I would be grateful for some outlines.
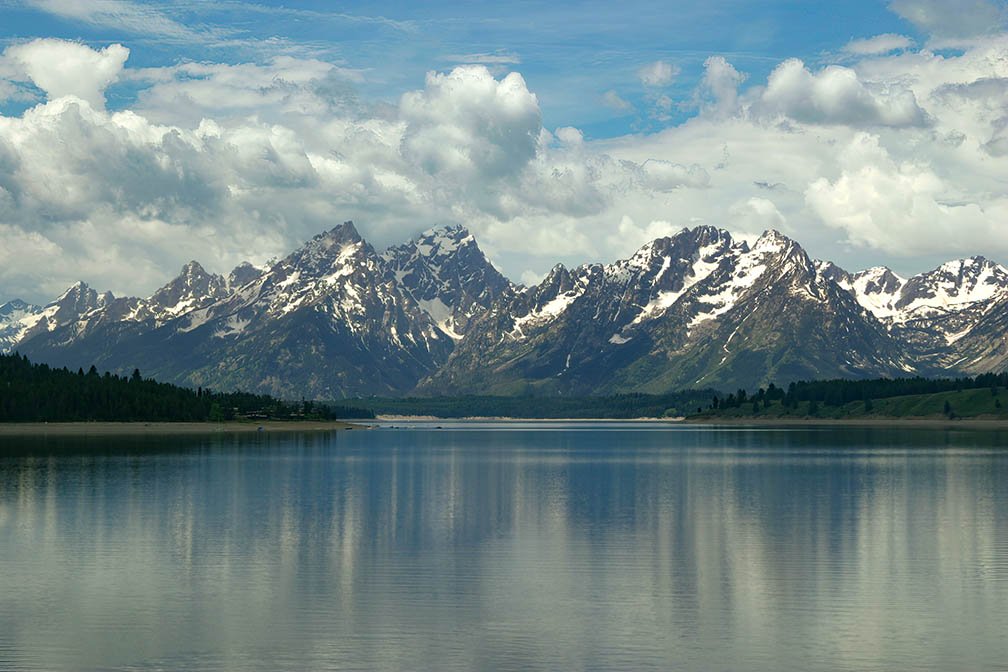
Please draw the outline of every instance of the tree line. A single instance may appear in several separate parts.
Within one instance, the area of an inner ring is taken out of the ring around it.
[[[370,417],[365,410],[302,400],[298,402],[284,401],[269,396],[240,392],[219,392],[202,388],[192,389],[143,378],[139,370],[134,370],[131,376],[119,376],[106,371],[101,375],[93,365],[86,373],[81,367],[75,373],[67,368],[54,368],[44,364],[33,364],[23,355],[0,355],[0,422],[145,421],[190,422],[223,421],[238,419],[329,419]]]
[[[887,379],[883,378],[858,380],[844,379],[791,382],[786,389],[777,387],[772,383],[750,395],[744,388],[725,395],[716,393],[707,409],[713,410],[751,407],[755,410],[768,407],[771,402],[779,402],[786,408],[797,408],[800,403],[807,402],[812,410],[820,405],[827,407],[837,407],[859,401],[864,402],[866,410],[870,409],[873,400],[905,396],[990,388],[995,395],[998,388],[1008,386],[1008,372],[1000,373],[987,373],[972,377],[950,378],[932,378],[914,377]]]
[[[534,419],[565,418],[595,418],[624,419],[644,417],[654,418],[685,415],[694,412],[710,400],[713,390],[689,391],[664,394],[631,393],[606,396],[509,396],[477,395],[444,397],[368,398],[345,400],[344,404],[380,414],[414,416],[432,416],[442,418],[488,417],[504,417]]]

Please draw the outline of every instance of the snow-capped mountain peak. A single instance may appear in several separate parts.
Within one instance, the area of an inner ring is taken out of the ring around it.
[[[534,287],[515,287],[492,266],[469,231],[461,225],[426,230],[411,241],[378,254],[348,221],[316,236],[265,269],[242,263],[225,277],[211,273],[194,261],[148,298],[116,298],[77,283],[44,308],[13,301],[0,307],[0,349],[14,349],[54,365],[95,365],[117,370],[156,370],[174,382],[333,398],[347,394],[398,394],[413,390],[512,393],[532,386],[571,392],[654,391],[699,385],[741,386],[816,377],[977,372],[1006,361],[1005,325],[1008,321],[1008,268],[979,257],[951,261],[918,276],[904,278],[882,266],[851,274],[829,262],[813,262],[797,242],[771,229],[749,244],[714,226],[700,226],[646,243],[625,259],[570,268],[558,265]]]
[[[463,336],[473,318],[484,312],[499,298],[514,291],[512,284],[490,263],[468,230],[460,225],[425,230],[410,242],[389,248],[382,256],[388,274],[402,291],[418,304],[446,334],[457,340]]]
[[[30,304],[18,299],[0,305],[0,353],[8,353],[23,336],[29,324],[36,322],[43,310],[41,306]]]
[[[227,294],[228,284],[223,276],[207,273],[197,261],[190,261],[182,269],[179,275],[152,295],[149,299],[143,302],[151,316],[160,321],[178,316],[222,298]]]

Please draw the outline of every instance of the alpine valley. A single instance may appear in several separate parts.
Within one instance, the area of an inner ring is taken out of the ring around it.
[[[492,266],[467,230],[459,226],[429,230],[410,242],[379,253],[347,222],[319,235],[267,269],[242,264],[225,277],[208,273],[195,261],[149,298],[118,298],[78,283],[49,305],[37,306],[14,300],[0,306],[0,351],[16,351],[53,366],[89,366],[126,374],[136,368],[163,381],[187,385],[261,392],[283,397],[334,399],[352,396],[420,394],[602,394],[703,388],[732,389],[805,379],[956,375],[1006,370],[1008,360],[1008,269],[981,257],[953,261],[907,280],[882,267],[853,273],[811,258],[796,242],[772,230],[750,245],[717,228],[702,226],[652,241],[626,260],[569,269],[558,265],[536,287],[515,286]]]

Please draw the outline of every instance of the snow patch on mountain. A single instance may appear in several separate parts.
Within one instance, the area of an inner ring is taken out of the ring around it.
[[[573,289],[558,295],[538,308],[530,311],[525,315],[515,319],[511,336],[519,339],[525,336],[524,331],[531,326],[542,326],[555,320],[567,310],[571,304],[583,295],[585,290],[584,284],[580,284]]]
[[[659,316],[672,306],[695,285],[710,276],[720,266],[721,258],[718,254],[723,248],[717,243],[712,243],[701,247],[696,255],[690,268],[683,281],[682,289],[660,291],[655,298],[645,305],[630,324],[635,325],[652,318]],[[671,266],[672,258],[665,255],[660,272],[653,279],[651,284],[656,286]]]

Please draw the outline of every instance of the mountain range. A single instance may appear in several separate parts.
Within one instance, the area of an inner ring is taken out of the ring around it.
[[[465,227],[430,229],[409,242],[378,252],[347,222],[313,238],[286,257],[262,269],[243,263],[226,276],[208,273],[195,260],[149,298],[117,297],[78,283],[45,307],[14,300],[0,306],[0,351],[16,351],[54,366],[91,366],[126,374],[135,368],[167,382],[224,389],[242,389],[284,397],[333,399],[351,396],[421,394],[594,394],[708,388],[730,390],[803,379],[957,375],[1005,370],[1008,365],[1008,269],[981,257],[950,261],[927,273],[904,279],[883,266],[853,273],[810,257],[798,243],[776,231],[767,231],[751,245],[716,227],[700,226],[649,242],[628,259],[570,269],[558,264],[537,286],[515,285],[494,268]]]

